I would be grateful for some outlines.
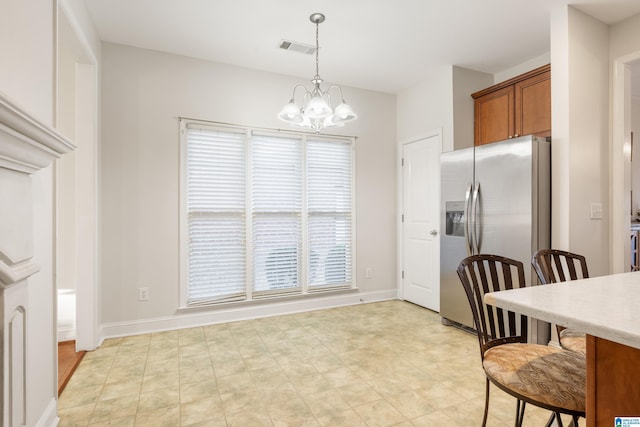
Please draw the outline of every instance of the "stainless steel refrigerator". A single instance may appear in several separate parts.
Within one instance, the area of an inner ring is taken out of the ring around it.
[[[455,270],[461,260],[469,255],[480,253],[500,255],[519,260],[524,263],[528,285],[537,284],[537,279],[531,265],[531,258],[537,249],[550,247],[550,143],[546,139],[528,135],[523,137],[441,154],[441,270],[440,309],[444,324],[453,322],[473,328],[473,321],[467,299]],[[535,325],[529,339],[540,342],[544,341],[546,325]]]

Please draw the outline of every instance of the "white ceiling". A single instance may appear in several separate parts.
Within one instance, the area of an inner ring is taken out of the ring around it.
[[[315,26],[308,20],[312,12],[323,12],[327,20],[320,26],[320,74],[325,80],[345,85],[395,94],[420,81],[430,67],[451,64],[495,74],[550,51],[550,11],[553,4],[566,1],[606,23],[613,23],[640,12],[640,0],[319,0],[85,0],[98,32],[102,40],[183,55],[309,79],[314,75],[315,60],[313,56],[277,49],[279,42],[283,39],[315,45]]]

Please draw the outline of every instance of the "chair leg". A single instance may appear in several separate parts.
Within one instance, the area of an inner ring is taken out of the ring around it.
[[[521,427],[523,423],[526,404],[526,402],[518,400],[517,402],[516,419],[515,426],[517,427]]]
[[[555,425],[554,423],[557,419],[559,424],[556,425],[561,426],[562,426],[562,421],[559,414],[555,412],[551,414],[546,424],[545,423],[545,427],[552,427]]]
[[[554,421],[558,420],[555,426],[559,427],[563,427],[563,424],[560,413],[554,412],[556,413],[552,413],[550,417],[545,426],[546,427],[550,427],[554,426],[554,422]],[[579,427],[579,417],[574,415],[571,420],[569,427]]]
[[[486,425],[488,414],[489,403],[490,387],[490,383],[488,377],[486,380],[485,402],[484,414],[483,418],[482,427],[485,427]]]

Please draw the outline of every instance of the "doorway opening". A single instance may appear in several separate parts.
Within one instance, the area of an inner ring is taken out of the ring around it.
[[[634,129],[636,136],[640,134],[640,97],[640,51],[614,60],[613,69],[612,155],[611,172],[612,189],[611,196],[612,230],[611,273],[630,271],[632,263],[631,257],[632,249],[630,238],[633,223],[640,208],[640,188],[633,186],[634,176],[633,170],[635,166],[640,166],[632,163],[632,154],[633,149],[631,136]],[[636,143],[636,149],[640,151],[640,144]],[[640,158],[639,154],[635,153],[636,160]],[[640,159],[635,162],[640,163]]]
[[[97,238],[98,234],[97,209],[97,194],[98,172],[97,153],[98,143],[97,92],[97,60],[74,20],[60,2],[56,15],[57,40],[56,49],[56,128],[69,137],[77,147],[75,151],[57,160],[54,167],[55,180],[54,199],[54,274],[57,291],[56,308],[58,342],[73,342],[74,350],[94,350],[98,343],[97,300]]]

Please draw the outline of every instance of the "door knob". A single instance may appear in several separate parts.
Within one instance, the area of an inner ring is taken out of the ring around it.
[[[434,229],[430,231],[430,235],[435,237],[438,233],[438,231]]]

